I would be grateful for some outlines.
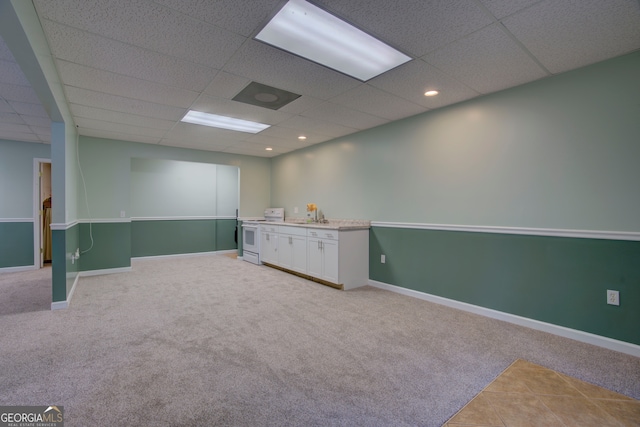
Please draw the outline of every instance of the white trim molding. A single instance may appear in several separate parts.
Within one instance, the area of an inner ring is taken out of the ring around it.
[[[236,219],[236,216],[167,216],[165,217],[131,217],[131,221],[162,221],[185,220],[204,220],[227,219]]]
[[[130,223],[132,219],[128,218],[98,218],[94,219],[80,219],[75,222],[80,223],[86,224],[84,223]]]
[[[230,249],[232,250],[210,251],[206,252],[184,253],[176,254],[160,255],[152,256],[132,257],[131,260],[148,260],[168,258],[182,258],[203,256],[219,254],[230,253],[237,253],[237,249]]]
[[[78,220],[67,223],[52,223],[50,226],[51,230],[64,230],[62,231],[69,229],[78,224]]]
[[[28,271],[37,269],[38,268],[34,265],[29,265],[25,266],[7,267],[0,268],[0,274],[5,273],[10,273]]]
[[[481,226],[467,225],[432,224],[420,223],[384,222],[372,221],[371,226],[376,227],[419,229],[446,231],[454,231],[503,234],[528,235],[555,237],[584,238],[612,240],[617,240],[640,241],[640,232],[620,231],[577,230],[567,229],[532,228],[518,227]]]
[[[51,305],[51,310],[56,310],[65,309],[69,307],[71,302],[71,300],[77,285],[79,281],[80,275],[79,273],[75,275],[74,284],[73,282],[72,288],[67,297],[65,301],[52,302]]]
[[[80,277],[89,277],[93,276],[113,274],[131,272],[133,268],[130,266],[128,267],[113,268],[107,269],[93,270],[81,271],[79,274]]]
[[[34,218],[0,218],[0,223],[17,223],[15,222],[21,223],[34,222]]]
[[[630,343],[582,331],[548,323],[475,305],[454,300],[373,280],[369,279],[369,285],[378,288],[442,305],[472,313],[541,331],[567,338],[631,355],[636,357],[640,357],[640,345]]]

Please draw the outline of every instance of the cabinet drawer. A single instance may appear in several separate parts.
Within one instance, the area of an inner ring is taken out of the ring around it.
[[[298,236],[307,236],[307,229],[303,227],[287,226],[279,226],[279,232],[280,234],[284,234]]]
[[[309,228],[307,231],[307,236],[309,237],[325,239],[334,240],[339,240],[339,232],[336,230],[331,230],[313,229]]]
[[[274,233],[278,233],[279,229],[279,226],[275,225],[273,225],[261,224],[261,231],[263,232]]]

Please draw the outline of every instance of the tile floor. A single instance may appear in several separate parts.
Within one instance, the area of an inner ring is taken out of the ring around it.
[[[640,401],[556,372],[538,365],[520,359],[515,362],[447,422],[444,427],[485,427],[542,426],[546,427],[563,426],[589,427],[624,426],[640,426]]]

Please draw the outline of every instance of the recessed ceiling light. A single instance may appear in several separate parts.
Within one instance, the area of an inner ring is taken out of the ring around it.
[[[265,129],[270,127],[270,125],[234,118],[191,110],[180,120],[183,122],[219,128],[243,132],[253,133],[257,133]]]
[[[298,139],[302,141],[307,139],[307,137],[303,135],[299,135],[301,136],[298,136]]]
[[[435,90],[430,90],[426,92],[425,93],[424,95],[429,97],[438,95],[439,93],[439,91]]]
[[[303,0],[290,0],[257,35],[256,39],[356,78],[365,81],[411,60],[411,58],[322,9]]]
[[[274,149],[270,147],[268,147],[264,149],[267,151],[271,151]]]

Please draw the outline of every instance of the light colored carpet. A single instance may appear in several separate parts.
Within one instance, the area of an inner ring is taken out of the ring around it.
[[[0,315],[1,346],[0,405],[64,405],[66,426],[158,425],[163,426],[440,426],[519,357],[635,398],[640,398],[640,359],[371,287],[343,292],[276,270],[218,255],[174,259],[134,260],[132,273],[81,278],[69,310],[35,311]],[[16,275],[0,275],[0,289],[13,279]]]

